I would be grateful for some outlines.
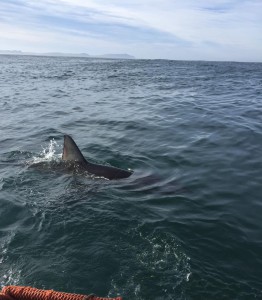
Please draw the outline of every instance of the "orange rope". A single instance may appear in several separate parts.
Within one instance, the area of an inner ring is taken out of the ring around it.
[[[0,300],[122,300],[122,298],[121,297],[113,298],[103,298],[92,295],[87,296],[87,295],[74,294],[70,293],[58,292],[51,290],[42,290],[30,287],[16,286],[7,286],[2,289],[2,293],[0,293]]]

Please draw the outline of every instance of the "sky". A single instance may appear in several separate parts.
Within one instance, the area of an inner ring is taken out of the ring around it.
[[[253,61],[262,62],[262,0],[0,0],[0,50],[17,50],[42,53],[48,52],[85,53],[92,55],[97,55],[113,53],[124,53],[132,55],[137,58],[152,59],[195,60],[236,61]]]

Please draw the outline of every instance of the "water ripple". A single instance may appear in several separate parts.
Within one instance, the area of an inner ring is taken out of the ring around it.
[[[111,60],[83,58],[0,56],[1,101],[0,124],[1,129],[0,190],[0,285],[12,284],[29,285],[88,294],[92,292],[102,296],[121,294],[127,299],[257,299],[262,298],[261,223],[262,168],[261,157],[262,135],[261,118],[262,64],[171,61],[159,60]],[[126,180],[114,181],[57,172],[51,164],[61,157],[64,134],[72,134],[87,160],[133,170],[133,175]],[[29,167],[37,161],[49,163],[49,169],[45,170]]]

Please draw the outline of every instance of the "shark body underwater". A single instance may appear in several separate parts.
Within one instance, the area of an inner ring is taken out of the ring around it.
[[[127,178],[132,175],[131,171],[118,168],[110,166],[97,164],[89,162],[85,159],[83,155],[73,139],[68,135],[64,135],[64,145],[63,149],[62,162],[59,163],[58,169],[64,169],[78,173],[87,173],[98,177],[102,177],[110,180]]]

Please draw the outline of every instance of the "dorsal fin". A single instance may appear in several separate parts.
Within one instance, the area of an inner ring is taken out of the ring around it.
[[[64,144],[63,151],[62,160],[69,161],[75,161],[82,162],[86,162],[85,158],[84,157],[76,144],[72,138],[68,135],[64,135]]]

